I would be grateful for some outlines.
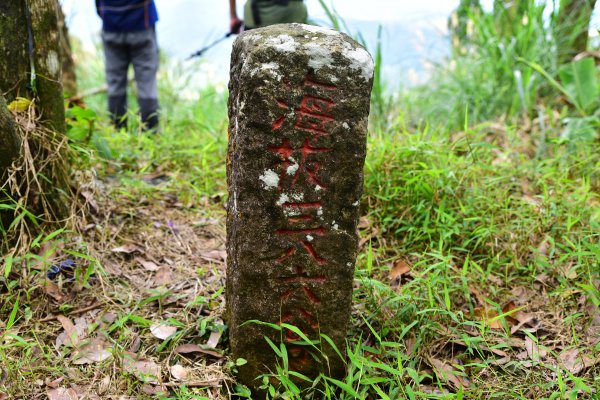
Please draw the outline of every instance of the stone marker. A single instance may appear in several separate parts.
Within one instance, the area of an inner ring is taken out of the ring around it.
[[[298,344],[300,336],[285,327],[281,332],[268,326],[245,322],[252,320],[297,326],[310,340],[320,340],[320,333],[329,336],[343,355],[351,308],[353,276],[358,244],[357,226],[362,189],[368,118],[373,77],[373,61],[367,51],[345,34],[319,27],[297,24],[284,24],[245,32],[235,42],[232,56],[229,107],[229,128],[228,175],[229,197],[227,225],[228,254],[227,293],[231,348],[234,359],[243,358],[249,362],[240,368],[239,381],[253,387],[261,385],[256,376],[276,369],[277,357],[264,338],[268,337],[278,346],[283,340],[288,351],[289,369],[313,377],[320,372],[339,377],[345,374],[345,362],[324,339],[315,345],[321,352],[310,346]]]

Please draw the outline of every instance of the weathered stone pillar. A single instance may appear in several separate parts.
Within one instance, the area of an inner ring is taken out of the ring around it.
[[[229,194],[227,227],[228,247],[227,295],[230,330],[230,343],[234,358],[244,358],[249,362],[240,369],[239,380],[251,386],[259,385],[256,376],[276,369],[276,356],[263,337],[268,336],[275,344],[286,343],[290,369],[312,377],[322,372],[332,376],[344,376],[345,363],[319,334],[328,335],[343,355],[351,307],[353,275],[358,243],[357,226],[362,189],[368,118],[373,77],[373,61],[367,51],[345,34],[323,28],[298,24],[284,24],[250,31],[243,34],[234,43],[230,79],[228,176]],[[299,336],[289,329],[277,330],[261,324],[245,323],[250,320],[297,326],[309,339],[319,342],[313,347],[298,344]]]

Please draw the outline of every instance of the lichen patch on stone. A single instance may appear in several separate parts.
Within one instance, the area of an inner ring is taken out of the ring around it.
[[[281,73],[279,71],[279,66],[278,64],[274,62],[269,62],[271,63],[264,63],[260,65],[260,70],[264,72],[270,73],[273,76],[279,81],[281,81],[282,77]],[[253,76],[259,71],[253,71],[251,75]]]
[[[279,198],[277,202],[275,203],[279,206],[281,206],[286,203],[290,200],[287,194],[283,193],[282,193]]]
[[[308,31],[315,33],[320,33],[333,36],[341,34],[338,31],[318,26],[310,25],[303,25],[303,28]]]
[[[332,54],[330,50],[320,44],[314,43],[308,43],[304,45],[309,59],[308,66],[318,72],[321,68],[331,66],[334,62]]]
[[[279,183],[279,176],[275,171],[271,170],[265,170],[264,172],[259,178],[263,183],[263,187],[268,190],[273,189],[278,187]]]
[[[350,62],[349,66],[351,69],[360,71],[361,75],[366,81],[370,80],[373,76],[374,69],[374,65],[373,60],[371,56],[367,51],[362,48],[358,48],[350,49],[346,48],[343,50],[343,54]]]
[[[296,201],[304,201],[304,193],[294,193],[290,196]]]
[[[270,38],[266,41],[267,45],[275,49],[280,52],[295,52],[299,45],[293,37],[289,35],[284,34],[276,37]]]

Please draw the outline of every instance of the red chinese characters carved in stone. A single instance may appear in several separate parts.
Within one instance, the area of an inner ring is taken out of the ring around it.
[[[321,167],[321,163],[317,160],[313,159],[314,155],[330,152],[329,148],[316,147],[311,144],[310,139],[307,138],[301,146],[297,148],[292,147],[288,139],[284,139],[280,145],[269,148],[269,151],[278,156],[281,162],[278,165],[281,170],[280,172],[279,189],[281,190],[287,181],[292,188],[297,183],[301,177],[306,181],[325,189],[325,185],[318,179],[317,175]],[[289,175],[292,179],[286,179]]]
[[[318,200],[306,202],[294,202],[289,200],[280,205],[286,218],[284,224],[274,232],[290,245],[275,262],[281,265],[292,265],[295,270],[295,275],[278,277],[278,283],[283,286],[281,294],[282,308],[281,323],[295,325],[307,337],[313,336],[319,327],[316,310],[322,301],[315,288],[327,281],[326,275],[308,274],[303,266],[296,265],[295,261],[301,253],[307,254],[315,265],[324,266],[328,262],[319,255],[313,243],[317,238],[326,234],[327,230],[317,216],[322,214],[323,203],[319,195]],[[286,114],[277,118],[272,125],[273,132],[281,131],[288,117],[294,115],[293,128],[299,132],[307,134],[301,143],[292,144],[291,140],[284,137],[278,145],[269,147],[268,151],[277,156],[279,160],[277,166],[280,175],[278,191],[296,190],[303,185],[315,186],[315,194],[323,195],[328,187],[318,175],[322,165],[320,158],[331,149],[317,145],[320,137],[330,134],[335,119],[332,113],[335,103],[329,95],[338,88],[332,85],[322,84],[307,76],[301,87],[304,93],[297,108],[290,107],[286,101],[278,100],[278,106]],[[310,364],[311,359],[306,346],[300,346],[292,343],[302,339],[293,331],[286,328],[285,341],[289,343],[290,367],[299,369]],[[292,86],[284,80],[287,92],[293,90]]]
[[[331,111],[335,105],[334,101],[326,96],[326,92],[338,90],[336,86],[319,83],[315,81],[308,76],[300,87],[305,90],[310,87],[322,93],[319,95],[305,93],[300,103],[300,107],[295,110],[296,120],[294,126],[295,128],[312,134],[314,138],[330,133],[331,124],[336,121]],[[272,124],[273,132],[282,128],[286,118],[286,115],[280,117]],[[286,112],[290,109],[289,105],[283,100],[279,100],[278,103],[279,108]],[[292,88],[288,81],[286,85],[288,90]]]

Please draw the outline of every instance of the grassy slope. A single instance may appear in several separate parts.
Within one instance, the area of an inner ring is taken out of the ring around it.
[[[444,97],[453,95],[449,83],[438,97],[394,103],[371,126],[361,229],[363,242],[356,275],[352,326],[348,337],[349,375],[345,382],[328,381],[312,395],[314,399],[393,398],[582,398],[599,389],[600,279],[599,142],[573,143],[560,139],[567,108],[546,107],[532,117],[484,121],[489,115],[475,109],[476,122],[469,125],[466,111],[454,109],[455,122],[440,123],[440,113],[428,114],[432,102],[439,108]],[[232,373],[236,363],[217,356],[176,354],[178,344],[206,343],[213,332],[223,332],[223,265],[218,256],[197,257],[223,247],[223,207],[225,199],[226,93],[208,88],[189,101],[181,97],[186,83],[175,84],[172,77],[186,74],[167,71],[160,82],[166,123],[159,137],[112,133],[101,116],[96,123],[90,146],[112,156],[111,161],[98,157],[95,151],[78,152],[77,161],[82,168],[94,168],[103,184],[89,183],[85,197],[96,200],[99,211],[78,217],[79,226],[86,229],[82,237],[68,231],[40,239],[39,244],[4,266],[6,280],[0,291],[0,361],[0,389],[18,399],[42,395],[56,386],[109,397],[151,398],[155,385],[146,385],[127,357],[159,365],[171,399],[226,398],[237,389]],[[73,352],[85,343],[85,337],[103,337],[112,358],[83,366],[72,365]],[[50,264],[71,257],[84,267],[75,283],[60,280],[57,289],[44,283],[43,276]],[[78,343],[54,347],[58,336],[69,326],[63,320],[39,321],[60,313],[84,327]],[[177,328],[177,333],[164,342],[153,337],[149,326],[159,321]],[[83,59],[85,87],[94,87],[101,79],[96,62]],[[187,388],[166,371],[177,364],[188,369]],[[128,243],[143,247],[144,254],[116,254],[110,250]],[[283,370],[276,377],[289,398],[295,390]],[[89,126],[86,119],[74,124],[72,135],[84,137]],[[90,98],[89,106],[102,115],[104,107],[102,96]],[[141,179],[145,174],[159,180],[162,173],[171,178],[153,187]],[[162,269],[142,268],[135,257],[154,262]],[[70,314],[98,301],[99,309]],[[227,349],[226,330],[221,337],[217,350]]]

